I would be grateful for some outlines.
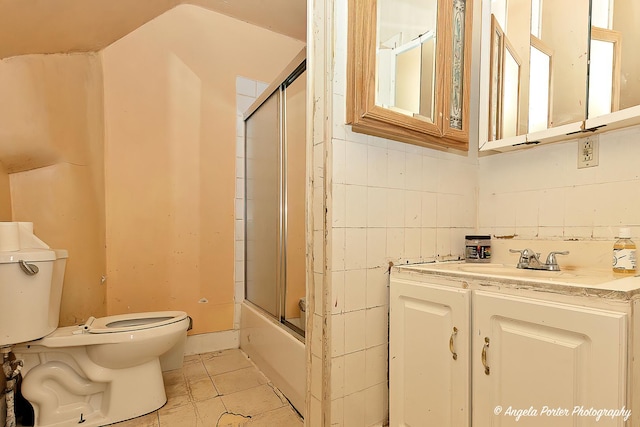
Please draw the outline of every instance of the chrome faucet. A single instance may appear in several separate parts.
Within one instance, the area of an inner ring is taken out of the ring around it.
[[[525,269],[530,269],[552,271],[561,271],[556,259],[556,255],[568,255],[570,251],[556,251],[550,252],[544,264],[540,262],[540,254],[530,249],[519,250],[509,249],[510,252],[515,253],[520,253],[520,257],[516,268]]]

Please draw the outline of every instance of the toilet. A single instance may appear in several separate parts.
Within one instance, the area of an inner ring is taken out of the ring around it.
[[[164,311],[115,315],[99,318],[90,317],[83,325],[58,327],[58,321],[67,251],[53,250],[33,235],[32,223],[6,223],[0,223],[0,287],[0,346],[6,354],[9,348],[17,359],[23,360],[21,392],[34,409],[35,426],[65,426],[81,424],[85,427],[100,426],[126,420],[154,411],[167,403],[162,374],[161,359],[177,351],[182,353],[185,339],[191,320],[184,311]]]

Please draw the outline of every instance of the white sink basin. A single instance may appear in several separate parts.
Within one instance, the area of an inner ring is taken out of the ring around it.
[[[444,262],[440,263],[419,264],[412,267],[416,269],[452,274],[459,276],[471,276],[491,278],[510,279],[530,282],[547,283],[563,283],[586,286],[602,284],[611,281],[615,279],[610,270],[573,269],[571,270],[551,271],[527,269],[518,269],[513,265],[509,265],[494,263],[478,264],[459,262]]]
[[[575,277],[576,275],[570,272],[527,269],[519,269],[515,267],[502,264],[460,264],[459,270],[472,273],[487,275],[514,276],[520,277],[543,278]]]

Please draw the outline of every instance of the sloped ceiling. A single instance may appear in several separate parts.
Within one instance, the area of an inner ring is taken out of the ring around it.
[[[306,0],[106,0],[0,0],[0,59],[25,54],[99,51],[159,15],[177,5],[185,3],[197,5],[276,32],[301,40],[306,40]]]

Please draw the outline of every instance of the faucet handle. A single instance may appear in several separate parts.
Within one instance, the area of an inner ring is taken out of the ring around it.
[[[558,267],[557,270],[559,270],[558,263],[557,265],[556,255],[568,255],[570,251],[554,251],[550,252],[547,258],[546,263],[547,266],[553,266]]]
[[[520,268],[525,268],[528,261],[528,260],[523,259],[525,258],[525,254],[527,251],[527,249],[521,249],[523,250],[515,249],[509,249],[509,252],[514,253],[519,253],[520,255],[517,267]]]
[[[520,253],[520,258],[516,268],[529,268],[539,263],[538,258],[539,260],[539,255],[532,250],[527,248],[522,250],[509,249],[510,252],[515,253]]]
[[[532,251],[529,249],[509,249],[509,252],[514,253],[519,253],[520,255],[520,259],[524,258],[528,258],[533,251]]]
[[[540,254],[541,253],[537,253],[531,249],[527,248],[522,250],[510,249],[508,250],[512,253],[520,253],[521,257],[521,259],[523,259],[527,260],[533,258],[539,258]]]

